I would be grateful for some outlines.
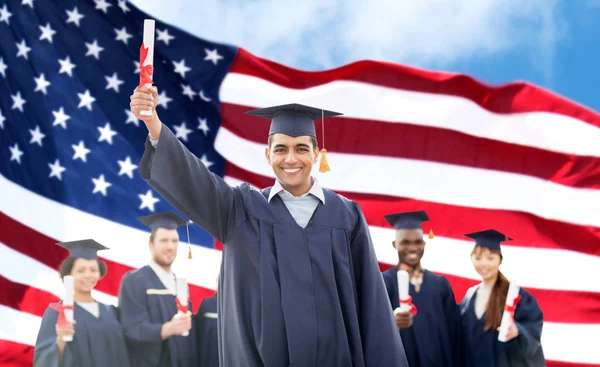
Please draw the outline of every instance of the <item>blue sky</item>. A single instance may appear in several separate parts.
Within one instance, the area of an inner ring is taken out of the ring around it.
[[[179,26],[197,36],[242,47],[255,54],[296,68],[308,70],[323,70],[361,59],[384,60],[426,69],[466,73],[486,83],[497,84],[518,80],[528,81],[553,91],[600,112],[600,0],[370,0],[296,0],[292,1],[224,0],[131,0],[134,4],[156,18]]]

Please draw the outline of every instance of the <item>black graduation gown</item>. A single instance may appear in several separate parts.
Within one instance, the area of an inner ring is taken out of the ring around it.
[[[122,326],[130,357],[131,367],[154,367],[158,366],[183,367],[188,367],[196,364],[196,352],[195,331],[193,327],[188,336],[173,335],[163,341],[161,337],[161,328],[164,323],[171,320],[177,312],[175,296],[169,293],[154,271],[148,265],[139,269],[126,273],[122,279],[119,294],[119,306]],[[191,302],[188,302],[188,309],[192,310]]]
[[[197,334],[198,352],[199,367],[219,367],[218,342],[217,309],[217,298],[216,294],[211,297],[203,300],[196,315],[194,316],[195,326]]]
[[[99,302],[99,317],[97,318],[75,302],[73,311],[75,322],[75,333],[72,341],[66,343],[63,356],[63,367],[78,367],[82,366],[91,367],[118,366],[129,367],[129,360],[121,327],[118,320],[116,309],[111,305],[107,305]],[[44,313],[35,346],[33,367],[59,367],[59,356],[55,326],[57,322],[59,313],[49,306]]]
[[[416,292],[413,285],[409,283],[409,294],[412,298],[413,303],[417,309],[417,314],[413,319],[413,324],[410,328],[399,330],[410,367],[462,367],[460,341],[460,315],[453,291],[448,281],[443,277],[424,269],[423,280],[420,292]],[[399,297],[397,275],[398,268],[394,267],[384,272],[383,276],[393,311],[399,306]]]
[[[460,305],[463,331],[463,338],[466,367],[542,367],[546,365],[541,343],[541,336],[543,324],[543,314],[534,297],[521,287],[519,293],[522,297],[516,307],[514,318],[519,332],[518,336],[506,343],[497,341],[499,331],[493,330],[484,331],[485,319],[485,313],[480,320],[476,316],[474,306],[477,295],[475,286],[468,290]]]
[[[257,191],[247,184],[231,187],[219,176],[210,172],[174,135],[164,123],[157,147],[146,141],[146,148],[139,166],[140,175],[159,193],[180,211],[224,244],[218,291],[219,354],[221,366],[407,366],[406,356],[392,315],[366,221],[358,205],[328,190],[324,190],[326,204],[320,203],[306,228],[299,227],[278,195],[267,202],[269,190]]]

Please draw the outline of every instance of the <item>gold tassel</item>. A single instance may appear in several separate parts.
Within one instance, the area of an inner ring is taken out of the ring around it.
[[[328,164],[326,156],[326,149],[321,149],[321,158],[319,172],[323,173],[326,172],[331,171],[331,169],[329,165]]]
[[[434,238],[434,234],[432,229],[431,228],[428,236],[429,239],[433,239]]]
[[[189,249],[188,252],[188,259],[192,259],[192,254],[191,245],[187,248]]]

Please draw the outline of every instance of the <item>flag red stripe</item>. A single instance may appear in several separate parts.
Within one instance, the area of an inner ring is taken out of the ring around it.
[[[600,116],[592,110],[539,87],[524,82],[516,82],[497,87],[491,87],[467,75],[428,71],[390,63],[371,61],[360,61],[331,70],[311,72],[294,69],[269,60],[256,57],[239,47],[237,56],[229,71],[258,77],[288,88],[301,89],[308,88],[340,80],[362,82],[409,91],[456,96],[470,100],[491,112],[502,113],[536,112],[545,111],[572,117],[588,123],[600,128]]]
[[[392,123],[344,118],[344,119],[327,119],[325,126],[327,150],[340,153],[380,156],[428,161],[528,175],[567,186],[592,189],[600,189],[600,159],[552,152],[540,149],[481,138],[446,129],[408,124]],[[222,126],[243,138],[266,146],[270,121],[245,114],[249,107],[223,103],[221,109],[223,119]],[[321,142],[321,128],[317,128],[318,141]]]
[[[32,314],[41,317],[50,303],[57,302],[61,300],[53,294],[37,288],[26,285],[13,282],[1,275],[0,276],[0,288],[3,292],[0,292],[0,304],[14,309]]]
[[[34,347],[32,346],[14,342],[7,340],[0,339],[0,366],[5,367],[28,367],[32,366],[34,354]]]
[[[44,235],[1,213],[0,214],[0,228],[9,228],[5,231],[0,231],[0,242],[2,242],[7,246],[40,262],[54,269],[58,269],[60,264],[68,255],[68,251],[56,245],[57,241]],[[121,279],[124,274],[134,268],[113,261],[105,260],[108,270],[106,276],[99,281],[95,289],[113,296],[117,296]],[[203,297],[210,297],[214,294],[214,290],[190,284],[190,298],[195,312]],[[22,240],[27,237],[27,241]]]
[[[462,233],[456,232],[455,228],[472,228],[476,230],[490,227],[490,223],[499,230],[507,234],[518,233],[518,242],[529,247],[553,249],[565,249],[592,255],[600,256],[600,228],[590,226],[578,225],[545,219],[528,213],[457,206],[411,199],[369,194],[362,194],[343,192],[337,192],[354,201],[360,205],[369,225],[390,228],[383,216],[395,212],[425,210],[432,220],[423,224],[427,231],[432,228],[435,234],[445,237],[466,240]],[[273,185],[273,179],[250,172],[232,164],[228,164],[225,171],[227,175],[261,188]]]

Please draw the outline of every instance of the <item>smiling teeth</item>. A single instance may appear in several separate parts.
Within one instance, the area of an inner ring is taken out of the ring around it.
[[[297,168],[295,169],[283,169],[285,172],[292,173],[298,172],[300,169],[301,168]]]

